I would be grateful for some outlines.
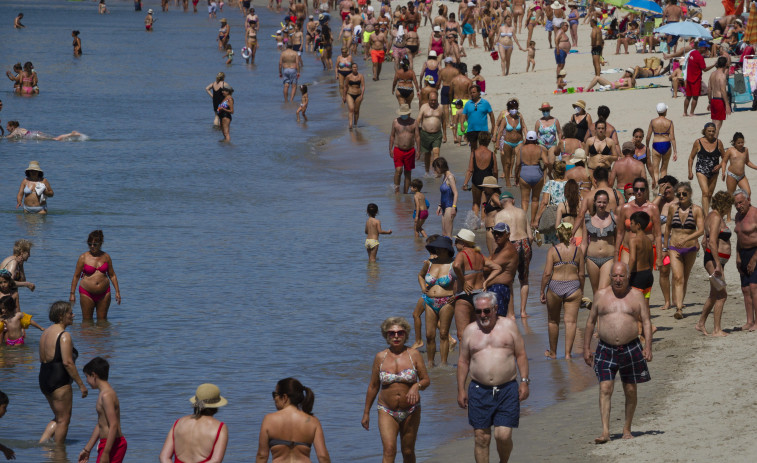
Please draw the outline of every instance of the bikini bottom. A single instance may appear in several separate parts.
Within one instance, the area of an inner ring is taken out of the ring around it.
[[[550,280],[548,285],[548,289],[552,291],[556,295],[564,300],[566,298],[580,289],[580,284],[579,280]]]
[[[416,403],[406,410],[393,410],[379,403],[377,405],[378,410],[382,411],[393,417],[398,423],[402,422],[416,410],[421,404]]]
[[[79,287],[79,294],[87,297],[96,303],[103,299],[106,295],[110,293],[110,285],[104,292],[92,294],[80,286]]]
[[[613,259],[614,257],[615,256],[602,257],[586,256],[589,260],[593,262],[598,268],[600,268],[607,262]]]
[[[445,306],[454,303],[455,299],[455,296],[449,296],[434,298],[436,297],[431,297],[425,294],[422,294],[422,298],[427,305],[434,310],[434,312],[438,315],[441,309]]]

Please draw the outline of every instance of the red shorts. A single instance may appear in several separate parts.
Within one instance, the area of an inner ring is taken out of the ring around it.
[[[685,91],[687,97],[696,97],[700,96],[702,83],[701,78],[695,82],[691,82],[687,80],[685,82]]]
[[[371,54],[372,62],[375,63],[383,63],[385,60],[385,51],[383,50],[375,50],[371,49]]]
[[[340,12],[340,13],[342,20],[343,22],[347,16],[349,16],[350,13],[348,12]]]
[[[725,100],[721,98],[711,98],[710,103],[711,118],[714,122],[714,120],[724,121],[726,118],[726,107]]]
[[[415,156],[416,152],[414,147],[406,151],[394,146],[393,154],[394,164],[395,168],[403,167],[405,171],[412,171],[415,167]]]
[[[127,442],[124,436],[115,439],[115,441],[109,453],[111,463],[122,463],[124,459],[127,449]],[[98,463],[100,462],[100,458],[107,441],[107,439],[100,439],[98,446],[98,456],[96,462]]]

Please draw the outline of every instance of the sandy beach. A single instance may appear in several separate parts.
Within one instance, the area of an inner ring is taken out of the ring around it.
[[[564,401],[532,415],[522,417],[519,429],[514,432],[514,448],[511,461],[619,461],[706,461],[724,457],[729,461],[749,461],[755,445],[743,445],[742,434],[757,415],[748,396],[757,373],[742,367],[757,342],[755,333],[733,332],[744,323],[745,314],[734,257],[725,266],[729,297],[724,310],[722,327],[733,335],[723,338],[705,337],[693,329],[709,291],[709,285],[700,252],[690,278],[684,320],[674,320],[672,311],[661,311],[662,295],[656,280],[652,295],[652,319],[658,330],[653,339],[654,358],[649,367],[653,380],[640,386],[632,440],[619,440],[623,419],[623,396],[620,380],[616,382],[611,419],[612,442],[598,447],[592,441],[601,431],[597,386],[568,395]],[[525,74],[526,54],[516,49],[512,56],[510,76],[500,77],[500,64],[481,48],[475,49],[466,46],[468,68],[480,63],[487,82],[486,98],[499,115],[508,99],[516,95],[528,127],[533,127],[539,115],[538,108],[545,100],[554,106],[552,114],[565,124],[572,113],[571,103],[581,98],[596,121],[596,107],[605,104],[613,111],[609,120],[617,128],[620,143],[630,140],[632,131],[639,126],[646,131],[659,101],[669,105],[668,117],[674,121],[678,150],[678,161],[670,161],[668,174],[687,182],[687,162],[693,142],[710,119],[706,97],[700,97],[696,117],[683,118],[683,98],[672,99],[668,76],[637,80],[637,86],[656,82],[666,88],[555,95],[555,63],[543,28],[536,28],[533,40],[537,42],[536,71]],[[389,62],[384,68],[381,81],[368,83],[361,119],[388,132],[397,102],[389,96],[393,72]],[[593,76],[589,51],[589,26],[580,24],[578,53],[570,53],[566,64],[568,87],[587,87]],[[747,147],[754,146],[751,135],[757,123],[757,114],[741,106],[724,122],[720,137],[727,149],[734,131],[745,133]],[[471,431],[439,448],[430,462],[472,461],[473,447]],[[604,58],[609,62],[603,69],[643,66],[643,58],[656,55],[635,53],[614,55],[615,41],[606,41]],[[454,146],[451,141],[442,146],[441,155],[447,159],[459,182],[463,180],[469,156],[469,148]],[[583,369],[581,342],[587,311],[581,311],[573,362]],[[419,30],[422,46],[414,67],[419,74],[431,28],[427,26]],[[461,191],[461,207],[453,229],[459,229],[470,205],[469,193]],[[724,12],[721,4],[713,3],[703,8],[703,16],[710,21]],[[695,202],[701,204],[701,194],[695,177],[692,181]],[[757,180],[757,173],[748,169],[747,176],[753,186]],[[438,233],[439,225],[432,218],[426,228]],[[533,262],[531,271],[541,274],[543,263]],[[386,161],[387,182],[391,177],[391,163]],[[621,76],[617,74],[602,74],[612,81]],[[725,183],[720,180],[715,191],[725,190]],[[450,11],[457,12],[457,3],[448,3]],[[541,354],[540,349],[529,353],[529,359]],[[527,35],[525,31],[517,36],[523,44]],[[370,68],[361,65],[361,71],[370,76]],[[428,190],[433,198],[437,193],[432,185]],[[423,175],[419,164],[413,174]],[[417,112],[417,98],[412,108]],[[588,281],[587,296],[591,297]]]

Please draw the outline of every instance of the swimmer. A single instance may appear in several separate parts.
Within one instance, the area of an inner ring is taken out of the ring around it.
[[[109,14],[109,10],[108,10],[104,0],[100,0],[99,2],[98,9],[99,14]]]
[[[81,40],[79,37],[80,31],[76,30],[73,30],[71,34],[73,38],[73,52],[74,56],[81,56],[82,54],[82,49]]]
[[[300,85],[300,89],[302,97],[301,103],[298,108],[296,112],[296,118],[297,122],[300,122],[300,113],[305,121],[308,121],[306,114],[307,107],[309,102],[308,89],[307,85]]]
[[[146,32],[152,32],[153,30],[153,25],[155,21],[155,19],[153,16],[153,11],[152,9],[148,9],[148,13],[144,20]]]
[[[18,29],[25,28],[25,26],[20,22],[23,17],[24,17],[23,13],[19,13],[17,17],[15,18],[14,23],[14,28]]]
[[[393,230],[382,230],[380,221],[375,217],[378,213],[378,206],[371,202],[367,207],[367,213],[369,217],[366,222],[365,227],[365,233],[367,237],[365,241],[365,247],[369,258],[369,262],[376,262],[376,257],[378,250],[379,243],[378,238],[380,234],[391,234]]]
[[[6,125],[6,130],[10,133],[4,138],[17,140],[26,139],[43,140],[66,141],[82,137],[83,136],[80,132],[74,131],[69,133],[56,136],[48,135],[38,131],[32,131],[19,127],[19,121],[9,121]]]
[[[16,303],[12,296],[3,296],[0,300],[0,340],[7,346],[23,346],[25,343],[26,327],[33,326],[42,331],[45,329],[32,320],[32,316],[16,310]]]

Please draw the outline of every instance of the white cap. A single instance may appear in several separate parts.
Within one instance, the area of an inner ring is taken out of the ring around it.
[[[537,135],[535,131],[528,131],[526,136],[526,140],[532,141],[536,141],[537,139]]]
[[[431,50],[430,52],[429,50],[428,57],[436,57],[438,56],[436,51],[435,50]]]
[[[703,20],[701,23],[702,26],[711,24],[706,20]]]
[[[445,63],[450,63],[454,62],[454,58],[450,57],[446,57],[444,60]]]
[[[439,27],[438,25],[433,27],[433,32],[441,32],[441,30],[440,25]]]
[[[374,8],[371,6],[370,5],[367,9],[368,12],[374,12]]]
[[[659,115],[660,114],[664,113],[668,110],[668,106],[665,103],[661,102],[657,104],[656,109]]]
[[[475,6],[475,2],[474,4],[471,0],[471,2],[468,2],[467,6],[469,7],[473,7]]]

